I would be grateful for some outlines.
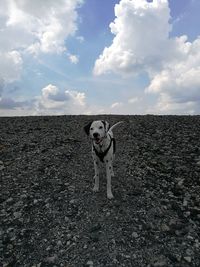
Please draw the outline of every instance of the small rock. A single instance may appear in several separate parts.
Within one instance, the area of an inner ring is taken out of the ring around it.
[[[64,220],[65,218],[65,222],[69,222],[70,218],[69,220],[69,217],[65,216]]]
[[[35,198],[33,202],[34,204],[34,205],[38,203],[38,200],[36,199]]]
[[[62,241],[60,239],[57,243],[57,244],[59,247],[62,246]]]
[[[185,179],[181,179],[181,177],[178,182],[178,186],[181,187],[182,186]]]
[[[69,232],[66,237],[68,241],[69,240],[73,237],[72,236]]]
[[[15,229],[13,227],[9,227],[7,230],[8,233],[13,231]]]
[[[51,257],[47,257],[45,261],[48,263],[52,264],[53,262],[54,264],[57,258],[57,255],[55,255]]]
[[[71,199],[73,200],[69,200],[71,201],[68,203],[73,204],[77,201],[75,199]]]
[[[92,267],[93,265],[93,261],[92,260],[88,260],[86,264],[86,266],[88,266]]]
[[[121,254],[124,258],[129,259],[131,258],[131,256],[126,254]]]
[[[21,212],[14,212],[14,215],[15,219],[19,219],[21,216],[22,215]]]
[[[183,207],[187,207],[188,203],[188,202],[185,198],[183,201]]]
[[[50,203],[48,203],[44,206],[48,209],[50,208]]]
[[[194,239],[190,234],[189,236],[188,234],[187,239],[191,240],[195,240]]]
[[[185,217],[189,217],[191,214],[191,212],[189,211],[187,211],[184,213]]]
[[[193,250],[192,250],[188,248],[187,250],[186,248],[186,255],[188,256],[192,256],[193,254]]]
[[[23,194],[19,197],[22,199],[28,198],[27,197],[27,195],[25,194]]]
[[[195,247],[198,248],[200,247],[200,244],[198,239],[195,239]]]
[[[11,197],[7,199],[6,202],[6,203],[11,204],[13,202],[13,198]]]
[[[161,226],[161,230],[164,232],[169,232],[170,230],[169,226],[167,224],[163,223]]]
[[[184,259],[186,261],[189,263],[191,263],[192,259],[190,256],[185,256]]]
[[[161,267],[166,266],[166,261],[158,261],[154,263],[153,262],[153,267]]]
[[[139,237],[137,236],[139,236],[137,232],[133,232],[132,235],[132,237],[137,238]]]
[[[66,251],[64,249],[60,249],[62,250],[59,250],[59,254],[64,255]]]
[[[1,171],[5,168],[4,165],[0,165],[0,171]]]
[[[46,248],[46,251],[50,251],[52,248],[53,247],[49,246]]]
[[[74,186],[70,186],[68,187],[69,191],[74,192],[75,188]]]

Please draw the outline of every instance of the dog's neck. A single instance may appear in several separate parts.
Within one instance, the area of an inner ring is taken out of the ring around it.
[[[93,144],[98,152],[103,152],[107,149],[110,144],[111,138],[107,132],[105,136],[99,144],[96,144],[94,141]]]

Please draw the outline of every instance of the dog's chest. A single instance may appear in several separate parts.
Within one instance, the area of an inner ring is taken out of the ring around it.
[[[98,157],[101,162],[105,162],[104,159],[108,157],[106,156],[113,154],[114,150],[113,149],[113,142],[114,142],[113,138],[109,138],[111,139],[105,140],[105,142],[101,144],[95,146],[93,143],[93,152],[96,156],[97,157]],[[106,142],[107,141],[109,142]]]

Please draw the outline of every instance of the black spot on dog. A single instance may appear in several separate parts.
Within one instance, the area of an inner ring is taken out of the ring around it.
[[[87,135],[89,135],[90,128],[92,123],[92,121],[90,122],[86,125],[84,126],[84,130]]]
[[[103,119],[101,122],[103,123],[105,130],[106,128],[106,123]]]

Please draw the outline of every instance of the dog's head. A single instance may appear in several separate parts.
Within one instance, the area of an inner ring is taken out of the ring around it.
[[[103,121],[99,120],[98,121],[94,121],[87,124],[84,128],[85,131],[88,136],[97,144],[99,144],[103,139],[106,135],[109,129],[109,123],[107,121],[101,120]]]

